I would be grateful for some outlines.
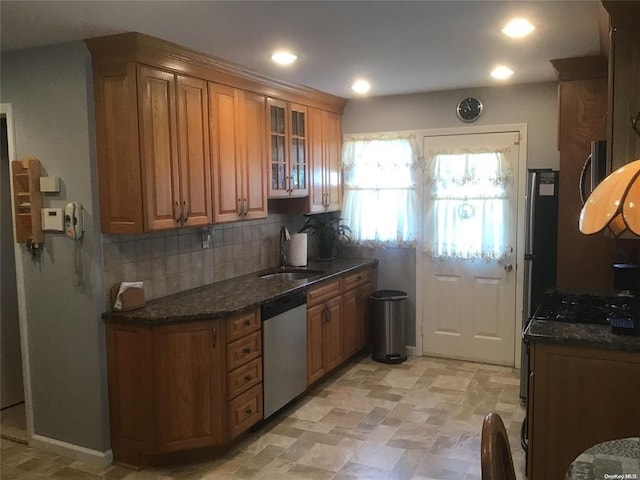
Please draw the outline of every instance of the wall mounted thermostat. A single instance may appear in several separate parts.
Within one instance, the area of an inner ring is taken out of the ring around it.
[[[42,229],[45,231],[55,231],[60,232],[64,231],[63,214],[63,208],[42,208]]]

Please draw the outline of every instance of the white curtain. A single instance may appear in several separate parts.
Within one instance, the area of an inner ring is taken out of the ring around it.
[[[416,172],[419,162],[413,134],[389,133],[370,135],[348,135],[344,137],[342,157],[342,164],[344,176],[344,198],[342,214],[345,222],[351,229],[353,239],[360,244],[375,246],[414,246],[417,238],[417,215],[418,201],[416,191]]]
[[[502,152],[488,149],[480,149],[476,151],[450,151],[430,152],[426,178],[425,193],[427,200],[425,228],[425,250],[433,258],[456,260],[481,260],[486,262],[502,260],[512,252],[509,238],[511,213],[509,209],[509,190],[513,184],[513,176],[511,167]]]

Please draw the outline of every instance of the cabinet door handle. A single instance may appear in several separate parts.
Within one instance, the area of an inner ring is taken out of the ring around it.
[[[247,407],[245,410],[245,414],[247,415],[251,415],[253,412],[251,407]]]
[[[252,380],[252,376],[248,374],[246,375],[245,375],[244,379],[247,383],[248,382]]]
[[[243,322],[244,326],[248,326],[247,327],[251,325],[251,321],[248,319]]]
[[[190,208],[187,202],[185,201],[183,201],[183,208],[186,208],[187,212],[185,217],[184,219],[184,223],[186,223],[190,215]]]
[[[243,215],[245,218],[248,213],[248,201],[245,199],[243,199]]]
[[[182,213],[182,209],[179,202],[177,200],[175,203],[176,209],[175,207],[174,212],[176,215],[175,219],[176,223],[180,224],[181,223]]]
[[[217,330],[216,328],[212,328],[212,346],[215,347],[216,347],[217,341]]]
[[[245,347],[242,351],[245,355],[247,355],[251,353],[252,351],[253,350],[249,347]]]
[[[242,199],[240,198],[238,198],[238,208],[237,213],[238,211],[238,216],[242,217],[243,212],[243,208]]]

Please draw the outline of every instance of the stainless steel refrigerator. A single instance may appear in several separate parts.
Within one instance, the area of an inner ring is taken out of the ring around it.
[[[545,292],[556,285],[557,253],[558,194],[559,182],[558,172],[550,169],[529,169],[527,178],[524,271],[524,287],[522,329],[524,330]],[[522,344],[522,351],[520,397],[526,398],[528,386],[528,358],[526,345]]]

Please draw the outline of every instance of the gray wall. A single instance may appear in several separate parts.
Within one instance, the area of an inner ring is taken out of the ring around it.
[[[19,246],[24,263],[35,434],[41,435],[102,452],[109,449],[104,327],[100,317],[103,307],[101,252],[96,185],[93,97],[89,52],[81,41],[65,44],[2,54],[1,101],[13,104],[17,158],[32,155],[38,157],[46,173],[61,178],[64,185],[60,194],[43,194],[43,206],[62,207],[69,201],[79,201],[85,208],[85,233],[80,254],[83,274],[81,286],[77,287],[73,265],[74,242],[61,233],[46,233],[45,246],[38,259],[32,258],[23,245]]]
[[[0,363],[1,367],[0,396],[0,409],[24,401],[18,307],[12,217],[10,182],[10,170],[8,144],[7,119],[3,116],[0,120],[0,206],[1,213],[0,236],[0,289],[2,296],[0,307]]]
[[[541,168],[559,168],[559,153],[557,149],[557,83],[537,83],[533,84],[471,89],[350,100],[347,104],[343,119],[343,133],[362,133],[409,130],[421,130],[469,126],[457,119],[455,108],[459,101],[466,96],[477,96],[484,104],[482,116],[471,125],[489,125],[523,123],[528,124],[528,139],[527,166]],[[416,257],[415,249],[388,249],[356,249],[356,255],[379,257],[378,287],[405,290],[409,296],[409,315],[407,329],[407,345],[416,345],[415,321],[416,287],[415,273]]]

